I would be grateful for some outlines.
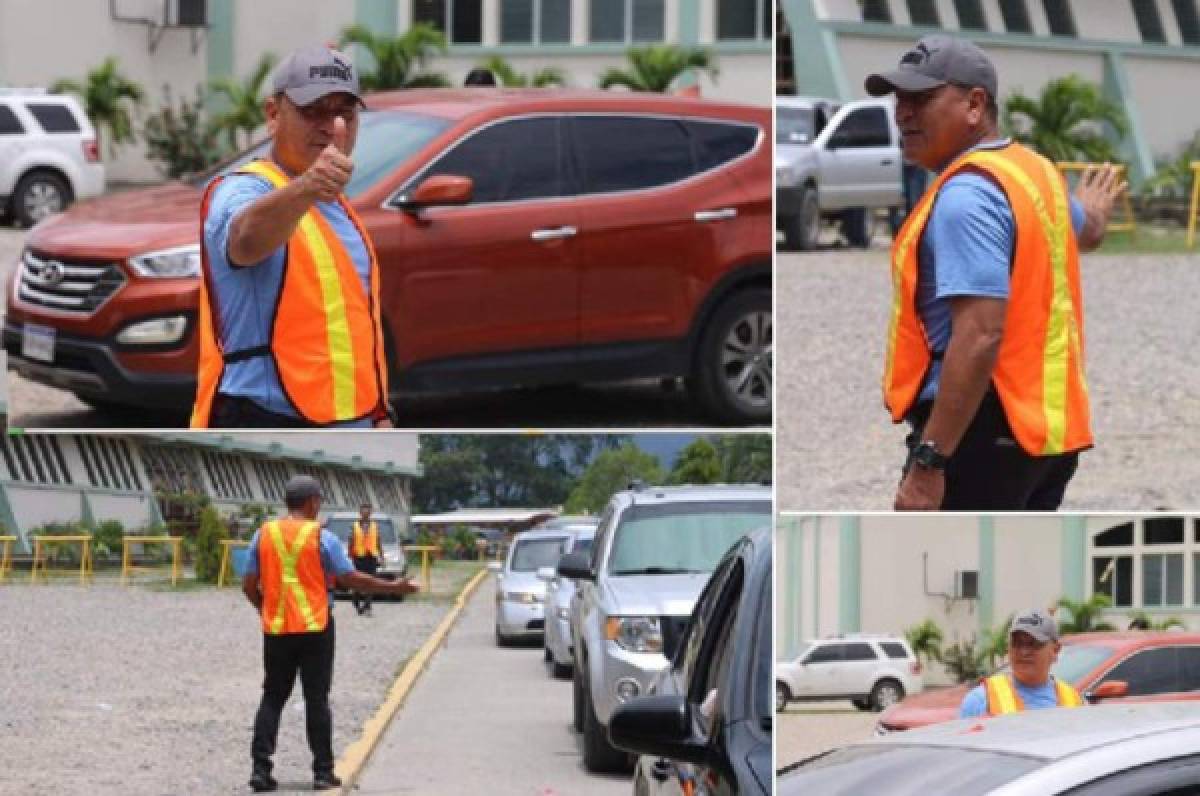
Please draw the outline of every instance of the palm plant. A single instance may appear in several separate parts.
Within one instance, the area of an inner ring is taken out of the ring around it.
[[[650,92],[666,92],[679,76],[690,70],[699,70],[707,73],[715,80],[718,71],[709,52],[701,49],[685,49],[669,45],[653,45],[642,48],[632,48],[627,54],[632,68],[628,71],[615,68],[608,69],[600,76],[599,87],[605,89],[615,86],[623,86],[635,91]]]
[[[144,99],[144,91],[140,85],[126,78],[118,71],[116,57],[109,57],[99,66],[88,73],[85,83],[67,79],[58,80],[51,86],[51,91],[57,93],[74,93],[82,99],[86,114],[98,131],[102,128],[108,130],[108,147],[110,156],[115,154],[119,144],[134,142],[134,130],[131,109],[135,112]]]
[[[998,661],[1005,659],[1008,655],[1009,641],[1009,633],[1012,623],[1013,617],[1011,614],[1004,622],[997,626],[983,631],[978,651],[982,667],[987,673],[996,669]]]
[[[519,73],[503,58],[499,56],[492,56],[480,64],[481,67],[489,70],[495,75],[499,84],[506,87],[533,87],[564,86],[566,81],[564,72],[557,67],[545,67],[529,75]]]
[[[1182,629],[1186,629],[1186,625],[1181,618],[1174,616],[1168,617],[1160,620],[1156,620],[1144,611],[1139,611],[1130,615],[1131,621],[1131,628],[1136,627],[1151,631],[1165,631],[1174,627]]]
[[[1006,101],[1003,114],[1003,126],[1006,131],[1044,156],[1055,161],[1076,161],[1101,162],[1116,160],[1113,141],[1104,134],[1102,125],[1109,124],[1118,140],[1126,134],[1129,124],[1122,108],[1102,95],[1098,87],[1073,74],[1047,82],[1036,101],[1015,91]]]
[[[941,660],[947,670],[955,679],[959,683],[974,683],[991,670],[985,668],[982,656],[976,646],[974,639],[957,641],[943,651]]]
[[[1111,607],[1112,603],[1111,598],[1107,595],[1098,593],[1085,601],[1075,601],[1064,597],[1059,599],[1056,604],[1060,608],[1068,612],[1071,617],[1069,621],[1059,621],[1058,626],[1061,633],[1080,633],[1098,631],[1112,631],[1116,629],[1110,622],[1098,621],[1105,609]]]
[[[436,53],[444,53],[448,50],[444,33],[426,23],[418,23],[399,36],[378,35],[363,25],[355,25],[345,29],[341,34],[340,45],[357,44],[371,54],[375,65],[374,71],[360,75],[361,87],[367,91],[427,87],[442,87],[450,85],[444,74],[423,71],[426,61]]]
[[[241,81],[231,78],[212,81],[213,93],[225,97],[225,110],[214,118],[214,129],[227,135],[230,149],[239,150],[238,133],[246,133],[248,146],[251,137],[266,121],[263,105],[263,87],[277,60],[273,53],[266,53],[260,59],[252,73]]]
[[[941,629],[933,620],[928,618],[921,623],[906,629],[904,635],[917,658],[924,656],[927,661],[942,661],[942,651],[941,647],[944,637]]]
[[[1154,176],[1144,182],[1141,189],[1143,196],[1168,197],[1174,198],[1187,197],[1193,178],[1191,163],[1200,159],[1200,133],[1197,133],[1176,158],[1159,160]]]

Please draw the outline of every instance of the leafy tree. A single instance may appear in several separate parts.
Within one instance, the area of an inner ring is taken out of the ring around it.
[[[680,452],[668,480],[673,484],[710,484],[719,480],[721,472],[721,465],[716,448],[706,439],[702,437],[692,442]]]
[[[1172,616],[1159,620],[1155,619],[1145,611],[1139,611],[1130,615],[1130,629],[1136,628],[1151,631],[1164,631],[1174,628],[1186,629],[1186,624],[1182,619],[1176,616]]]
[[[401,35],[393,36],[377,34],[363,25],[355,25],[344,29],[340,39],[340,45],[357,44],[371,54],[375,65],[374,72],[360,74],[361,87],[366,91],[408,88],[449,86],[449,82],[444,74],[421,71],[430,57],[436,53],[444,53],[448,50],[444,33],[426,23],[418,23]]]
[[[985,630],[981,635],[978,651],[986,671],[990,672],[997,668],[998,663],[1008,656],[1010,630],[1014,616],[1010,615],[1007,619],[997,626]]]
[[[597,456],[568,498],[564,507],[565,513],[598,513],[615,492],[626,488],[629,483],[638,478],[647,484],[661,484],[666,478],[657,458],[640,450],[630,442],[617,449],[604,451]]]
[[[200,522],[195,544],[195,569],[197,580],[207,583],[217,583],[221,558],[221,540],[228,538],[227,531],[215,507],[208,505],[200,512]]]
[[[246,132],[247,144],[251,143],[253,134],[266,123],[264,106],[264,86],[277,60],[273,53],[265,53],[249,76],[239,81],[233,78],[226,78],[212,81],[211,86],[214,93],[225,98],[225,110],[214,118],[214,127],[218,132],[226,134],[230,150],[239,150],[238,133]]]
[[[932,619],[928,618],[921,623],[906,629],[904,635],[917,658],[923,657],[928,661],[942,661],[942,645],[944,638],[941,628]]]
[[[1200,159],[1200,133],[1198,131],[1175,159],[1160,159],[1157,163],[1157,169],[1153,177],[1143,182],[1141,190],[1142,196],[1165,196],[1173,198],[1186,198],[1189,194],[1193,178],[1191,163]]]
[[[968,640],[958,641],[942,651],[941,662],[958,683],[973,683],[989,672],[984,665],[983,657],[976,645],[976,640],[973,638]]]
[[[217,162],[222,157],[217,132],[205,119],[203,114],[204,96],[202,89],[197,88],[195,100],[191,102],[181,97],[177,107],[172,101],[169,87],[164,87],[164,101],[159,110],[147,118],[143,130],[149,159],[161,162],[160,169],[168,178],[175,179],[201,172]]]
[[[1074,601],[1064,597],[1059,599],[1056,604],[1070,614],[1070,620],[1058,619],[1058,626],[1061,634],[1100,631],[1111,631],[1116,629],[1110,622],[1098,621],[1104,610],[1112,606],[1111,598],[1104,594],[1095,594],[1086,601]]]
[[[479,64],[482,68],[489,69],[497,79],[499,85],[507,87],[535,87],[564,86],[566,82],[565,74],[559,67],[546,67],[538,70],[530,75],[516,72],[513,66],[500,56],[492,56]]]
[[[721,466],[720,481],[727,483],[770,483],[772,478],[772,440],[770,434],[750,433],[720,435],[716,440],[715,445]]]
[[[1047,82],[1036,101],[1015,91],[1004,103],[1003,128],[1019,141],[1028,145],[1044,156],[1055,161],[1086,161],[1091,162],[1112,161],[1116,159],[1113,142],[1103,133],[1103,125],[1108,123],[1119,140],[1127,133],[1128,123],[1123,109],[1103,95],[1098,87],[1073,74]]]
[[[605,89],[615,86],[624,86],[634,91],[651,92],[666,92],[679,76],[690,70],[697,70],[708,73],[714,80],[719,72],[709,51],[693,48],[685,49],[670,45],[653,45],[645,47],[630,49],[627,53],[631,69],[609,68],[599,77],[599,87]]]
[[[144,91],[140,85],[124,77],[118,70],[116,58],[110,56],[98,67],[89,72],[84,83],[68,79],[60,79],[51,86],[51,91],[57,93],[74,93],[82,99],[86,114],[98,131],[105,129],[108,133],[108,149],[110,156],[115,156],[119,145],[134,142],[133,116],[144,99]]]
[[[93,545],[96,558],[106,558],[115,554],[122,549],[122,544],[125,531],[123,524],[118,520],[107,520],[98,524],[93,533]]]

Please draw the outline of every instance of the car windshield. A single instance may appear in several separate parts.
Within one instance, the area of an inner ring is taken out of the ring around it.
[[[696,501],[632,507],[626,510],[616,531],[608,564],[608,573],[615,576],[653,574],[710,573],[731,546],[742,536],[769,521],[770,501]]]
[[[781,796],[799,796],[803,794],[822,794],[826,796],[856,796],[860,794],[885,792],[891,796],[925,796],[931,793],[951,793],[957,796],[973,796],[986,793],[1039,767],[1043,761],[1027,757],[968,749],[926,747],[898,744],[881,744],[838,749],[783,770],[776,791]]]
[[[326,525],[327,530],[331,531],[345,544],[350,536],[353,524],[357,521],[357,517],[352,518],[331,518],[327,520]],[[396,543],[396,531],[391,518],[373,518],[378,527],[379,538],[381,545],[392,545]]]
[[[368,111],[361,115],[353,156],[355,166],[353,175],[344,192],[348,198],[353,199],[387,176],[449,126],[450,122],[443,119],[403,111]],[[229,174],[249,162],[268,155],[271,143],[269,139],[258,143],[251,148],[207,173],[190,181],[196,187],[204,189],[213,178]]]
[[[777,107],[776,120],[776,142],[782,144],[807,144],[813,140],[815,121],[813,108],[797,108]]]
[[[517,543],[512,555],[510,570],[517,572],[532,572],[544,567],[555,567],[562,554],[565,541],[565,537],[550,538],[521,540]]]
[[[572,552],[587,554],[590,554],[593,544],[593,538],[587,538],[585,539],[577,539],[572,546]]]

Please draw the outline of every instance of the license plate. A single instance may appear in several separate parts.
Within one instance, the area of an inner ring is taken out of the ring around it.
[[[52,363],[54,358],[56,332],[54,328],[26,323],[23,328],[22,345],[22,354],[27,358]]]

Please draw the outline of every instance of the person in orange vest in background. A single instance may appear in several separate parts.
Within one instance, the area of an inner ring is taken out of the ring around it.
[[[406,580],[390,582],[357,571],[346,556],[338,537],[317,523],[321,501],[320,484],[310,476],[298,475],[288,481],[284,490],[288,517],[265,522],[250,540],[242,588],[247,598],[260,614],[263,632],[265,678],[262,697],[255,719],[251,753],[253,765],[250,786],[255,792],[276,791],[278,784],[271,774],[281,714],[299,672],[305,705],[307,739],[313,755],[314,788],[321,791],[342,785],[335,774],[332,746],[332,716],[329,704],[335,647],[332,582],[351,590],[399,595],[416,592],[419,587]]]
[[[360,90],[355,67],[344,54],[323,45],[294,51],[274,72],[272,94],[263,105],[272,142],[268,158],[252,161],[208,185],[202,204],[202,275],[200,295],[198,384],[190,425],[195,428],[391,427],[387,372],[380,312],[379,269],[372,243],[345,195],[355,169],[351,156],[359,128]]]
[[[1084,360],[1083,311],[1078,252],[1092,250],[1102,242],[1114,201],[1126,187],[1110,163],[1085,171],[1073,197],[1052,162],[999,133],[996,72],[989,58],[973,43],[941,34],[923,37],[893,71],[867,76],[864,89],[874,97],[894,93],[905,159],[940,174],[910,214],[893,241],[891,267],[893,295],[883,380],[884,401],[894,422],[909,422],[908,453],[893,504],[897,510],[1057,510],[1078,463],[1078,452],[1093,445]]]
[[[378,536],[378,524],[371,520],[372,508],[371,503],[363,503],[360,507],[360,518],[353,524],[348,544],[349,554],[356,570],[372,575],[376,575],[381,557]],[[370,592],[360,593],[356,591],[352,595],[353,604],[359,615],[372,616],[372,601]]]
[[[960,707],[959,718],[1000,715],[1031,709],[1058,707],[1080,707],[1083,703],[1081,697],[1072,685],[1051,675],[1050,671],[1061,649],[1057,625],[1053,617],[1039,610],[1033,610],[1015,616],[1009,630],[1009,658],[1011,673],[998,673],[987,678],[964,697]]]

